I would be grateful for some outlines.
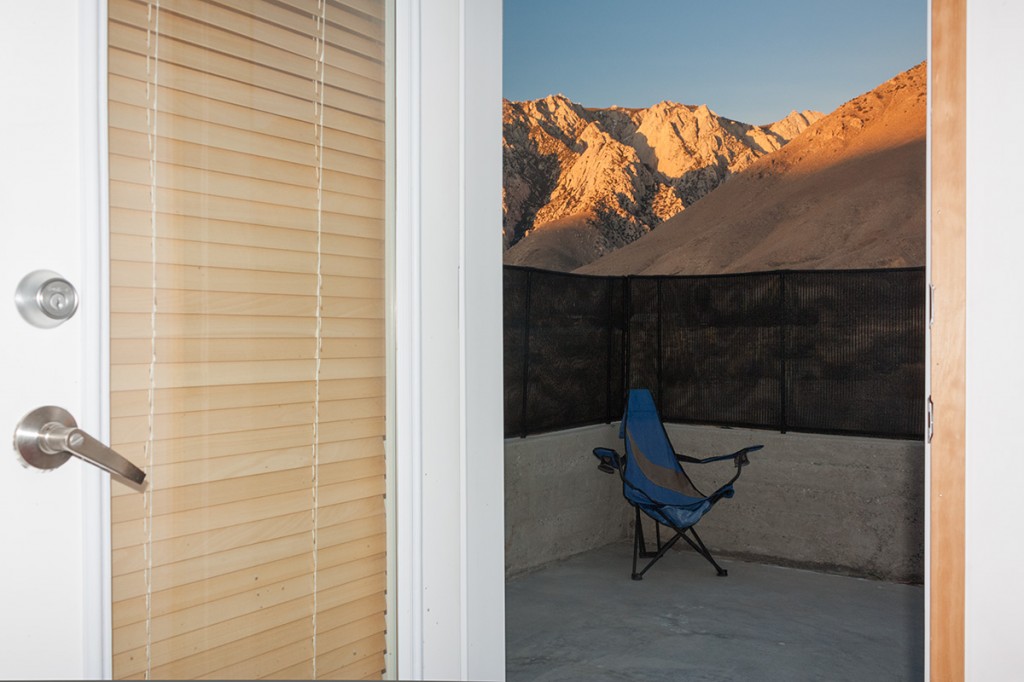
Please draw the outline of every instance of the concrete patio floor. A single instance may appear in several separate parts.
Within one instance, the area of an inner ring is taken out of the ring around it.
[[[923,680],[924,636],[924,592],[921,586],[887,583],[789,568],[719,559],[730,575],[719,579],[710,565],[690,550],[671,551],[639,581],[630,581],[631,545],[614,543],[511,579],[506,584],[506,669],[508,682],[568,680],[719,681],[750,680],[762,681]]]

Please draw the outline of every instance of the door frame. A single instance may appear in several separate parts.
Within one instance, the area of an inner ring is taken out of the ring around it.
[[[928,367],[930,396],[934,406],[934,434],[926,448],[926,633],[926,675],[939,680],[964,680],[965,668],[965,633],[966,369],[966,0],[930,0],[929,43],[928,228],[928,280],[933,286]]]
[[[82,412],[79,420],[83,428],[104,443],[110,443],[109,237],[107,95],[107,8],[105,0],[79,0],[78,7],[80,90],[78,94],[81,151],[83,259],[82,291],[95,305],[82,307],[83,342],[81,348],[82,386]],[[112,577],[110,476],[94,467],[83,467],[83,548],[84,676],[93,679],[110,679],[112,675]]]
[[[396,342],[397,592],[398,678],[504,680],[504,488],[501,231],[501,55],[502,13],[500,0],[396,0],[396,187],[394,325]]]
[[[424,7],[414,0],[396,0],[397,206],[394,316],[398,373],[396,429],[398,499],[409,501],[398,508],[398,672],[401,677],[446,676],[496,678],[504,673],[503,591],[503,514],[493,495],[503,500],[500,401],[495,401],[495,366],[480,354],[495,339],[494,318],[500,311],[500,259],[490,254],[493,239],[466,226],[499,221],[500,136],[501,28],[501,1],[472,3],[449,0]],[[930,281],[936,285],[930,359],[931,391],[940,419],[930,448],[926,554],[927,574],[926,664],[936,679],[963,679],[964,471],[965,108],[966,0],[930,0],[929,228]],[[81,82],[97,84],[78,93],[84,141],[98,163],[84,168],[85,215],[87,286],[100,296],[107,296],[106,263],[106,12],[103,0],[80,0]],[[83,519],[86,541],[85,609],[86,677],[110,677],[110,625],[109,478],[91,470],[86,476]],[[109,437],[107,302],[103,300],[96,314],[82,319],[88,330],[82,351],[86,373],[83,426],[104,440]],[[460,418],[457,433],[446,439],[424,428],[434,406],[432,382],[445,387]],[[459,259],[445,263],[445,287],[433,290],[427,280],[438,272],[428,258],[436,252],[420,240],[427,230],[436,230],[455,243]],[[425,365],[421,345],[424,334],[442,333],[459,351],[445,362],[453,377],[443,381]],[[459,557],[457,574],[431,603],[452,611],[444,620],[423,605],[424,577],[453,559]],[[454,480],[438,490],[423,487],[432,467],[450,466],[448,444],[458,452]],[[445,521],[455,520],[454,533],[422,521],[436,516],[430,501],[437,494],[454,494],[457,504],[444,509]],[[451,171],[459,180],[456,190],[436,198],[422,194],[439,168]],[[454,331],[430,323],[434,312],[451,315],[450,296],[455,295]],[[424,132],[423,126],[444,108],[454,123]],[[451,78],[458,85],[438,98],[424,87]],[[425,138],[438,136],[455,145],[447,150]],[[485,563],[470,571],[470,556]],[[484,453],[477,461],[466,457],[470,451]]]

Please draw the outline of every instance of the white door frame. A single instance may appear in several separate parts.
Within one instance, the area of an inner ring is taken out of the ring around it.
[[[504,679],[504,539],[501,216],[501,0],[396,0],[396,161],[397,178],[394,317],[397,350],[396,373],[398,676],[402,679]]]
[[[83,309],[82,378],[82,412],[79,422],[102,443],[110,443],[109,243],[107,77],[107,5],[105,0],[79,0],[80,123],[82,146],[82,176],[83,289],[97,304]],[[112,589],[110,499],[110,476],[93,467],[85,467],[83,485],[83,580],[85,656],[85,678],[112,678]]]

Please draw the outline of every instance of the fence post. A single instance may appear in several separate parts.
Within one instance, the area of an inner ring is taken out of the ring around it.
[[[631,336],[632,300],[632,279],[629,275],[622,277],[624,299],[623,306],[623,342],[622,369],[623,391],[620,395],[625,401],[625,396],[632,387],[631,366],[631,351],[632,347]],[[619,412],[624,412],[625,404],[621,404]]]
[[[527,412],[529,379],[528,381],[530,342],[530,326],[532,283],[532,271],[526,270],[526,277],[525,309],[524,320],[523,347],[522,406],[520,419],[521,429],[520,437],[525,438],[528,433]]]
[[[605,423],[610,424],[612,420],[612,383],[613,345],[615,316],[614,315],[614,305],[613,286],[614,278],[605,276],[604,280],[607,299],[607,319],[606,323],[607,335],[606,380],[606,406]]]
[[[663,319],[662,285],[663,277],[657,278],[657,290],[656,301],[657,305],[656,318],[657,350],[657,356],[656,369],[657,377],[656,381],[657,391],[657,403],[660,413],[665,414],[665,408],[663,402],[663,360],[662,325]]]
[[[780,300],[779,304],[780,312],[779,332],[780,344],[779,352],[780,368],[780,433],[787,433],[787,400],[788,396],[787,375],[787,362],[786,355],[787,335],[789,320],[786,298],[786,275],[785,271],[779,271],[779,278]]]

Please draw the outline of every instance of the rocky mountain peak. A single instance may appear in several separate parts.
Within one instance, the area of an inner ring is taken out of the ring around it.
[[[694,106],[665,101],[648,108],[617,107],[588,109],[559,94],[536,100],[520,102],[504,101],[504,242],[507,249],[552,222],[562,226],[575,222],[595,226],[601,233],[599,254],[630,242],[679,212],[761,157],[776,150],[806,127],[799,118],[778,122],[779,130],[723,119],[705,104]],[[820,114],[805,112],[811,118]]]
[[[803,131],[774,153],[763,156],[694,205],[636,241],[579,269],[589,274],[706,274],[794,268],[864,268],[920,266],[925,258],[927,74],[923,63],[848,101],[824,118],[813,112],[793,112],[778,123],[757,127],[768,145],[773,137]]]

